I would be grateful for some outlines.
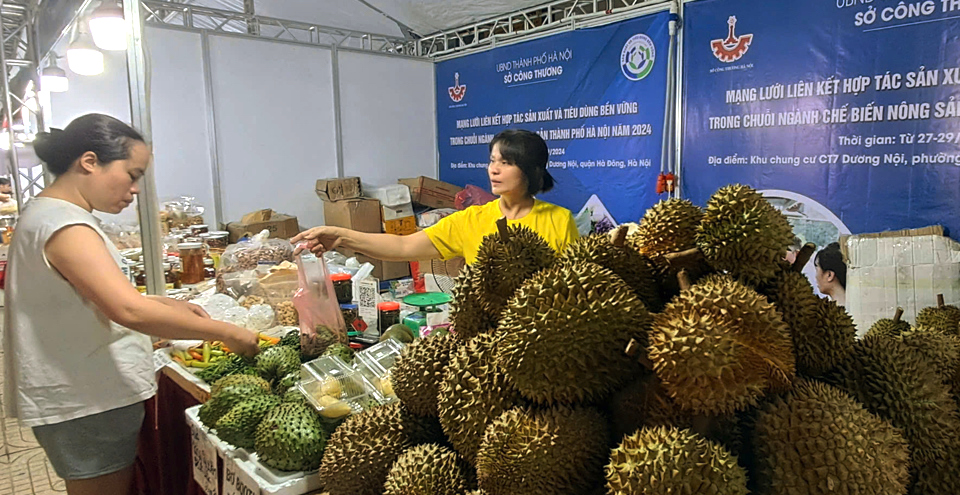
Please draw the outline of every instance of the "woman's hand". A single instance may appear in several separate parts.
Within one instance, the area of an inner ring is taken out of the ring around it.
[[[259,339],[256,333],[233,325],[226,324],[230,326],[232,331],[229,337],[225,337],[223,341],[232,352],[247,357],[253,357],[260,353]]]
[[[188,311],[202,318],[209,319],[210,317],[208,313],[203,308],[196,304],[177,300],[168,297],[150,296],[146,296],[172,308]]]
[[[321,226],[310,229],[299,234],[290,241],[297,246],[294,253],[296,255],[300,254],[305,249],[319,255],[324,252],[334,250],[339,247],[343,239],[342,229],[335,227]]]

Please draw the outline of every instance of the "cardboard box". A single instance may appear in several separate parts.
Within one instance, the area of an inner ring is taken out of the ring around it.
[[[405,262],[388,262],[374,259],[360,253],[344,248],[339,248],[338,251],[346,257],[356,257],[361,264],[366,263],[371,263],[374,267],[372,276],[382,281],[391,280],[409,277],[411,273],[409,263]]]
[[[401,179],[397,182],[408,186],[411,190],[412,202],[432,208],[455,208],[456,195],[463,190],[463,188],[428,177],[422,176],[417,178]]]
[[[320,179],[316,183],[315,190],[318,196],[325,201],[336,201],[359,198],[363,197],[362,196],[361,180],[357,177],[348,177],[344,178]]]
[[[346,228],[367,233],[382,233],[381,208],[378,199],[357,199],[338,201],[323,201],[326,225]]]
[[[410,235],[416,233],[418,229],[415,216],[409,216],[391,220],[384,221],[384,232],[396,235]]]
[[[408,203],[396,206],[382,206],[382,219],[384,222],[410,217],[415,217],[415,215],[412,203]]]
[[[263,230],[268,230],[271,238],[288,239],[298,234],[300,230],[297,218],[293,216],[277,213],[270,209],[266,209],[244,215],[241,221],[227,224],[227,230],[230,234],[229,238],[231,243],[235,243],[246,234],[256,235]]]

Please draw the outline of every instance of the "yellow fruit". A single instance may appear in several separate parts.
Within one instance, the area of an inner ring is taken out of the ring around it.
[[[381,393],[386,396],[395,396],[392,383],[389,376],[383,378],[380,382],[379,387],[378,387]]]
[[[329,419],[338,419],[353,413],[350,405],[334,397],[326,396],[322,396],[318,399],[318,403],[322,408],[319,415]]]
[[[334,378],[330,378],[322,382],[321,389],[321,394],[337,398],[341,397],[343,392],[339,380]]]

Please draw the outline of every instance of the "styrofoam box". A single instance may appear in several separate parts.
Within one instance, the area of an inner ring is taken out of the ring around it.
[[[960,304],[960,244],[947,237],[936,235],[898,237],[866,237],[852,236],[847,240],[848,256],[846,308],[853,317],[861,337],[878,319],[892,318],[899,306],[904,309],[903,319],[912,323],[921,309],[937,305],[937,295],[942,294],[947,304]]]
[[[363,192],[365,196],[379,200],[382,206],[398,206],[412,203],[412,197],[408,186],[401,184],[392,184],[387,186],[377,187],[363,187]]]

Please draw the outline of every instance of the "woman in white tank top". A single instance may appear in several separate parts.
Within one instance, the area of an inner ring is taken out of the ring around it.
[[[7,310],[3,344],[5,361],[4,406],[8,415],[31,427],[71,495],[100,494],[123,494],[131,492],[136,439],[143,416],[143,402],[156,392],[149,335],[171,339],[188,338],[226,341],[230,348],[249,357],[259,352],[255,333],[212,319],[198,306],[165,298],[142,296],[121,272],[119,254],[100,228],[93,210],[116,214],[130,205],[139,191],[138,182],[149,166],[151,152],[138,132],[118,120],[98,113],[77,118],[65,129],[40,134],[34,144],[37,154],[58,178],[40,196],[28,202],[21,214],[10,250],[6,298]]]

